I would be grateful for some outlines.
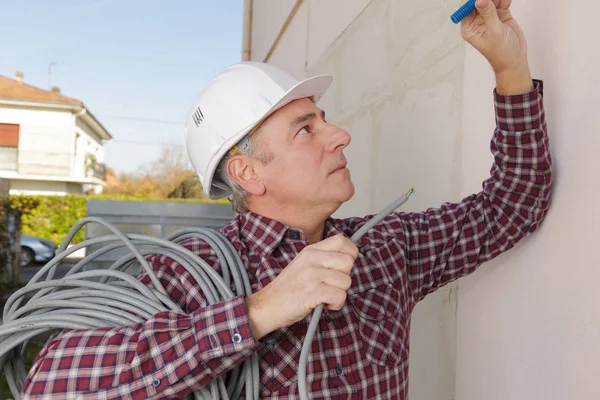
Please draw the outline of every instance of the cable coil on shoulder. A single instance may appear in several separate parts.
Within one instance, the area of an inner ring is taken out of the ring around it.
[[[67,329],[89,329],[109,327],[120,327],[144,322],[154,314],[165,311],[183,311],[170,298],[146,259],[150,255],[157,254],[170,257],[187,270],[200,285],[208,304],[215,304],[238,295],[251,295],[251,286],[242,261],[230,242],[216,230],[201,228],[181,229],[162,239],[138,234],[124,234],[111,224],[99,218],[90,217],[81,220],[73,227],[57,250],[57,255],[32,278],[27,285],[16,292],[7,300],[3,315],[4,324],[0,326],[0,368],[3,368],[11,391],[15,399],[19,398],[26,376],[24,359],[27,353],[28,342],[34,337]],[[259,381],[258,358],[255,354],[227,375],[227,379],[220,377],[194,393],[194,399],[239,399],[244,389],[246,399],[259,399]],[[179,243],[191,237],[197,237],[209,244],[217,254],[221,267],[221,276],[202,259]],[[110,230],[112,234],[86,240],[68,249],[67,246],[80,229],[91,223],[101,224]],[[54,278],[58,268],[67,256],[81,249],[101,246],[74,265],[63,278]],[[85,267],[106,253],[127,248],[128,253],[112,264],[109,268],[85,271]],[[148,287],[124,270],[137,266],[144,269],[154,287]]]

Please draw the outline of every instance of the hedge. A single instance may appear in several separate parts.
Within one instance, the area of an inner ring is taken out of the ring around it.
[[[86,215],[86,205],[88,200],[96,199],[103,200],[146,201],[205,202],[227,203],[227,200],[212,201],[205,199],[173,199],[125,196],[121,195],[94,195],[90,196],[78,195],[55,196],[45,195],[10,195],[11,208],[19,209],[22,213],[22,233],[28,235],[47,239],[59,244],[75,224]],[[71,244],[78,243],[85,240],[83,228],[77,234]]]

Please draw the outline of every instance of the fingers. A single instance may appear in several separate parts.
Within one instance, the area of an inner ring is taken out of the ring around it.
[[[475,12],[471,12],[462,19],[461,24],[462,29],[464,29],[469,26],[472,25],[474,20],[477,15],[477,13]],[[461,0],[461,6],[462,6],[470,0]]]
[[[352,268],[359,253],[355,244],[345,236],[340,234],[329,238],[305,248],[292,262],[271,284],[283,285],[283,291],[291,299],[293,304],[300,303],[300,309],[289,321],[298,321],[297,317],[302,318],[318,304],[324,304],[328,309],[337,310],[342,308],[346,299],[346,292],[352,285],[350,274]],[[305,308],[309,304],[309,310]],[[303,296],[306,301],[302,301]],[[289,289],[284,287],[288,285]]]
[[[342,272],[337,271],[333,270],[324,270],[322,273],[322,283],[326,284],[326,285],[330,286],[346,291],[350,288],[352,284],[352,280],[350,276]]]
[[[478,13],[482,18],[486,25],[494,24],[498,24],[500,21],[498,15],[498,11],[495,3],[491,0],[477,0],[475,4]]]
[[[320,303],[325,304],[326,309],[336,310],[340,310],[343,306],[346,300],[347,295],[346,291],[330,286],[323,284],[320,293]]]
[[[345,253],[341,253],[329,251],[311,249],[307,254],[310,259],[309,260],[311,264],[316,266],[339,271],[349,275],[355,261],[354,257]]]
[[[463,27],[473,24],[478,15],[482,15],[481,14],[480,10],[487,10],[487,6],[491,4],[495,8],[499,14],[501,20],[503,15],[510,14],[509,10],[512,0],[476,0],[476,6],[477,12],[473,12],[466,16],[461,22]],[[461,5],[463,5],[471,0],[461,0]],[[494,11],[492,8],[488,11]],[[482,4],[486,6],[482,8]]]
[[[504,23],[512,19],[514,19],[510,10],[506,10],[498,9],[498,13],[500,21],[503,23]]]
[[[500,10],[507,10],[510,8],[512,1],[513,0],[498,0],[497,3],[497,8]]]
[[[512,0],[492,0],[494,4],[495,7],[499,10],[508,10],[511,4]]]
[[[327,238],[320,242],[314,244],[309,247],[319,250],[327,251],[344,253],[349,255],[355,259],[358,257],[358,249],[354,243],[348,238],[340,234]]]

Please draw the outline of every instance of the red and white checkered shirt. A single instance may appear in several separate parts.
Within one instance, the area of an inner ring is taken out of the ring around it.
[[[352,284],[345,306],[339,311],[323,311],[306,370],[312,399],[407,399],[408,388],[409,329],[412,310],[417,302],[438,288],[475,270],[478,266],[514,246],[520,239],[536,230],[548,210],[551,187],[551,158],[544,116],[541,81],[536,81],[534,92],[515,96],[495,95],[497,126],[491,144],[495,162],[481,192],[470,196],[456,204],[448,204],[419,213],[394,213],[366,234],[358,244],[360,253],[352,272]],[[236,366],[255,352],[259,353],[261,376],[260,394],[264,399],[298,398],[297,379],[299,356],[310,317],[287,328],[278,330],[257,341],[253,338],[242,296],[208,306],[196,280],[181,266],[166,256],[154,256],[151,261],[166,290],[185,312],[161,312],[144,323],[120,328],[66,331],[41,351],[24,385],[23,398],[82,399],[180,399]],[[238,251],[247,269],[254,293],[268,285],[308,243],[304,234],[281,223],[252,213],[239,215],[222,230]],[[369,217],[344,219],[329,219],[326,223],[326,237],[341,233],[351,236]],[[218,259],[209,246],[198,239],[188,239],[184,244],[218,270]],[[149,278],[142,274],[139,279],[149,285]],[[231,340],[237,332],[243,340]]]

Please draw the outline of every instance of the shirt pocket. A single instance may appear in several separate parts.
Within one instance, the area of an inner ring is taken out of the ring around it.
[[[406,330],[404,324],[404,316],[401,311],[400,292],[390,284],[383,284],[362,292],[358,292],[350,296],[350,302],[358,322],[360,340],[367,359],[372,364],[387,367],[395,367],[405,356]]]

